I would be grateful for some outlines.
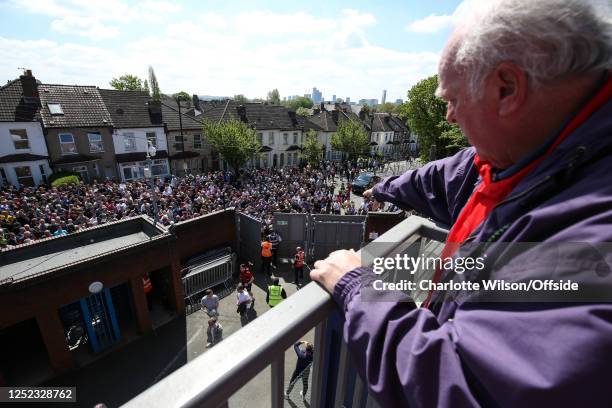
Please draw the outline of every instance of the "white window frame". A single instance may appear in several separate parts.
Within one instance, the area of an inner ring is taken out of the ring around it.
[[[31,148],[29,141],[29,137],[27,133],[27,129],[10,129],[9,132],[11,136],[14,146],[15,150],[21,151],[30,150]],[[19,143],[24,143],[24,141],[27,145],[27,147],[17,147],[18,142]],[[14,132],[21,132],[21,131],[25,134],[13,133]],[[23,138],[25,135],[25,139]]]
[[[258,132],[257,134],[257,138],[260,144],[263,145],[263,134],[262,132]]]
[[[288,141],[289,134],[287,133],[283,133],[283,143],[284,145],[288,145],[289,144]]]
[[[193,148],[196,149],[202,149],[202,135],[200,134],[194,134],[193,137]]]
[[[274,142],[274,132],[269,132],[268,135],[268,145],[272,145],[276,144]]]
[[[92,153],[99,153],[104,152],[104,146],[102,136],[100,132],[93,132],[87,134],[88,138],[89,148],[89,152]],[[94,148],[94,143],[98,143],[98,141],[92,141],[92,136],[95,136],[99,137],[99,147]]]
[[[73,134],[69,133],[58,133],[58,138],[62,155],[65,155],[78,154],[78,152],[75,138]],[[62,136],[69,136],[72,138],[72,142],[63,142],[62,140]],[[65,151],[64,145],[73,145],[74,147],[74,151]]]
[[[293,144],[296,145],[297,145],[298,141],[298,134],[299,133],[295,132],[293,134]]]
[[[135,136],[133,132],[122,133],[123,139],[124,150],[127,152],[132,152],[137,150],[136,145],[136,140]]]
[[[27,185],[21,183],[21,179],[23,179],[27,178],[32,180],[32,185],[35,186],[36,184],[33,173],[32,168],[29,166],[17,166],[13,168],[15,169],[14,170],[17,181],[20,186],[25,186]],[[18,169],[26,169],[29,173],[29,175],[25,176],[19,176],[18,171]]]
[[[158,148],[157,143],[157,133],[155,132],[146,132],[146,137],[148,146],[149,144],[151,145],[157,149]]]

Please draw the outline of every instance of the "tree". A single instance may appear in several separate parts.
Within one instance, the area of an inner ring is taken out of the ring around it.
[[[377,110],[379,112],[392,114],[390,113],[396,113],[398,106],[395,104],[390,102],[386,102],[386,103],[378,105]]]
[[[335,102],[339,104],[345,103],[343,102],[345,101],[341,98],[336,98],[336,101]]]
[[[280,95],[278,89],[273,89],[272,91],[268,92],[267,98],[267,102],[278,105],[280,104]]]
[[[240,167],[259,154],[261,146],[257,139],[255,130],[249,127],[245,123],[238,120],[233,119],[231,120],[217,123],[205,120],[203,124],[203,133],[205,138],[215,151],[217,151],[225,162],[237,173]]]
[[[110,85],[115,89],[123,91],[137,91],[144,90],[141,79],[134,75],[129,74],[125,74],[118,78],[114,78],[110,81]]]
[[[149,95],[150,95],[150,91],[148,83],[148,80],[146,79],[144,80],[143,91],[144,91]]]
[[[446,103],[435,95],[435,91],[438,85],[437,74],[419,82],[410,89],[407,94],[407,101],[398,108],[401,116],[406,119],[411,131],[418,135],[420,152],[423,160],[428,161],[432,146],[435,146],[436,158],[444,157],[459,146],[468,146],[458,126],[453,126],[446,121]]]
[[[180,92],[173,94],[172,96],[175,100],[186,101],[191,101],[192,98],[191,97],[188,93],[184,91],[180,91]]]
[[[299,97],[297,98],[287,102],[286,105],[289,109],[296,110],[301,107],[309,109],[313,107],[314,104],[312,100],[308,98],[304,97]]]
[[[234,95],[233,100],[240,103],[247,103],[248,101],[248,99],[242,94],[236,94],[238,95]]]
[[[302,116],[310,116],[310,111],[308,108],[302,107],[298,107],[296,110],[296,114]]]
[[[161,91],[154,72],[153,67],[149,66],[149,82],[151,89],[151,96],[154,101],[161,101]]]
[[[363,126],[360,122],[348,119],[341,119],[338,124],[336,133],[332,136],[331,143],[334,150],[341,151],[347,153],[349,160],[352,160],[368,151],[369,148],[370,138]]]
[[[322,159],[323,155],[324,147],[318,143],[317,136],[317,132],[311,128],[306,134],[303,145],[303,149],[301,155],[306,161],[312,165],[318,164]]]

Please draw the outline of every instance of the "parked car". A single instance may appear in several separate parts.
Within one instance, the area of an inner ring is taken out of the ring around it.
[[[360,195],[366,190],[372,187],[382,179],[380,177],[372,173],[360,173],[351,184],[352,188],[352,192]]]

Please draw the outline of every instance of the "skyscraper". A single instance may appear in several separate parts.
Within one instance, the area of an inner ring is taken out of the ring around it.
[[[322,93],[315,87],[313,87],[312,94],[312,101],[315,103],[313,104],[318,104],[323,101],[322,97]]]
[[[382,99],[382,104],[385,104],[386,100],[386,96],[387,90],[385,90],[387,89],[383,90]]]

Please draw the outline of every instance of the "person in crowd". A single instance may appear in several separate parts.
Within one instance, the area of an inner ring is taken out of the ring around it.
[[[251,269],[253,264],[250,261],[246,264],[240,264],[240,271],[239,278],[242,285],[246,288],[249,293],[252,293],[252,285],[255,279]]]
[[[270,269],[272,261],[272,244],[268,236],[262,240],[261,245],[261,270],[264,275],[268,278],[271,274]]]
[[[206,348],[209,348],[219,343],[223,338],[223,327],[218,321],[216,317],[213,317],[208,320],[207,335],[207,343]]]
[[[278,232],[273,229],[271,229],[269,235],[268,234],[269,241],[272,245],[271,249],[272,253],[272,261],[271,266],[275,269],[277,268],[278,264],[278,251],[281,241],[282,243],[282,238]]]
[[[290,379],[289,385],[284,395],[286,399],[290,399],[290,394],[294,387],[297,381],[301,378],[303,387],[303,390],[299,392],[303,400],[306,400],[306,396],[308,389],[308,385],[309,377],[313,360],[314,350],[313,344],[306,341],[299,341],[294,344],[294,350],[297,356],[296,366]]]
[[[210,318],[219,316],[218,308],[219,310],[219,300],[218,296],[214,294],[212,289],[207,289],[205,292],[205,296],[202,297],[201,302],[201,310],[206,313]]]
[[[242,326],[246,325],[249,321],[249,316],[248,312],[251,307],[252,299],[245,287],[241,283],[237,287],[237,312],[240,316]]]
[[[301,284],[301,280],[303,280],[303,270],[305,259],[305,252],[300,246],[296,247],[296,252],[293,259],[294,283],[298,288]]]
[[[612,24],[609,2],[548,0],[492,0],[485,3],[464,3],[457,24],[445,47],[439,63],[437,95],[447,102],[447,122],[459,125],[472,146],[448,157],[384,180],[363,195],[421,213],[451,227],[440,258],[475,255],[484,260],[482,271],[437,270],[430,282],[468,283],[500,280],[527,285],[531,282],[564,279],[577,283],[578,291],[546,292],[431,291],[420,308],[403,294],[377,291],[372,284],[378,277],[354,251],[335,251],[326,259],[316,262],[310,276],[332,294],[343,316],[343,333],[356,368],[373,398],[383,407],[520,406],[581,406],[588,395],[589,406],[612,406],[612,396],[606,387],[612,368],[608,362],[612,348],[612,308],[609,252],[593,250],[612,240]]]

